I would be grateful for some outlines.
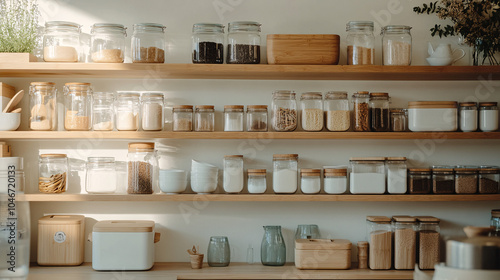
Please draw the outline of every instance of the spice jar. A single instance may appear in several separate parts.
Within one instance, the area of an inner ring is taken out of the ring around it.
[[[350,175],[350,190],[352,194],[384,194],[386,189],[385,157],[354,157],[350,159],[351,172]]]
[[[160,93],[144,93],[142,96],[142,103],[141,101],[142,109],[142,129],[145,131],[159,131],[163,130],[164,120],[163,108],[164,106],[164,95]]]
[[[417,233],[418,228],[417,224],[417,220],[415,217],[403,216],[393,216],[392,219],[394,235],[394,269],[414,269],[416,261]]]
[[[491,215],[490,226],[492,230],[490,233],[490,236],[493,236],[500,237],[500,209],[495,209],[491,210]]]
[[[81,32],[79,24],[71,22],[59,21],[50,21],[45,23],[45,32],[43,38],[43,57],[45,62],[78,62],[80,54],[80,34]]]
[[[247,115],[246,113],[247,121],[247,131],[252,132],[266,132],[268,129],[268,112],[267,110],[268,106],[266,105],[248,105],[247,108]]]
[[[391,223],[391,219],[383,216],[367,216],[367,236],[366,238],[369,242],[369,268],[375,270],[386,270],[391,268],[392,264],[392,249],[393,237]]]
[[[480,103],[479,104],[479,129],[484,132],[489,132],[498,130],[498,125],[499,119],[497,102],[482,102]]]
[[[497,166],[480,166],[479,173],[479,193],[486,194],[494,194],[498,193],[499,189],[500,173],[500,168]]]
[[[375,39],[373,32],[374,30],[374,23],[370,21],[351,21],[347,23],[346,30],[348,32],[346,40],[347,42],[347,65],[374,65]]]
[[[477,193],[478,189],[478,166],[458,166],[454,169],[455,173],[455,192],[458,194],[470,194]]]
[[[400,25],[389,25],[384,27],[383,27],[381,32],[382,38],[382,45],[383,65],[391,65],[408,66],[411,64],[412,48],[412,39],[410,31],[412,27],[408,26]]]
[[[301,190],[303,194],[316,194],[320,192],[321,188],[321,169],[301,169],[300,173],[301,179]]]
[[[454,166],[432,166],[433,193],[440,194],[453,194],[455,191],[455,185]]]
[[[225,105],[224,108],[224,131],[236,131],[240,132],[244,130],[243,126],[244,114],[244,106],[242,105]]]
[[[153,143],[129,143],[128,148],[128,185],[127,194],[152,194],[156,185],[155,176],[158,166],[158,159],[154,149],[156,145]]]
[[[55,87],[55,83],[49,82],[32,82],[30,85],[30,113],[31,111],[30,120],[30,129],[32,130],[49,131],[57,129],[57,110],[56,95],[57,91]]]
[[[273,189],[275,193],[280,194],[294,193],[297,191],[298,179],[298,154],[274,154],[273,157]]]
[[[439,226],[440,220],[437,218],[429,216],[420,216],[416,218],[419,223],[418,230],[418,254],[419,258],[418,261],[419,269],[425,270],[428,269],[434,269],[434,266],[439,263],[440,257],[440,228]]]
[[[41,154],[39,160],[39,185],[38,185],[40,193],[62,193],[66,191],[68,186],[68,159],[66,154]]]
[[[92,26],[91,33],[91,57],[93,62],[98,63],[123,63],[124,59],[126,29],[123,25],[110,23],[97,23]]]
[[[116,126],[117,130],[122,131],[137,131],[139,127],[140,98],[140,93],[129,93],[125,92],[123,93],[119,93],[116,103]]]
[[[248,192],[251,194],[262,194],[266,192],[267,188],[266,173],[266,169],[248,169]]]
[[[115,159],[112,157],[89,157],[87,161],[86,168],[86,191],[91,194],[108,193],[114,193],[116,190],[116,168]]]
[[[223,188],[226,193],[239,193],[243,190],[244,182],[244,168],[243,155],[225,155],[223,164],[224,168],[223,181]]]
[[[326,117],[326,128],[330,131],[347,131],[350,127],[350,114],[348,98],[347,92],[343,91],[330,91],[326,93],[324,104],[324,108]]]
[[[328,168],[324,169],[324,191],[328,194],[344,194],[347,190],[347,168],[343,167],[339,167],[337,168]]]
[[[173,131],[192,131],[193,129],[193,122],[192,124],[193,117],[193,106],[189,105],[178,105],[173,107],[172,115],[173,123]]]
[[[472,132],[477,130],[478,119],[477,104],[476,102],[461,102],[463,103],[459,103],[460,115],[460,129],[464,132]]]
[[[380,93],[370,93],[370,101],[369,101],[371,124],[371,131],[378,132],[385,132],[389,131],[390,127],[389,126],[390,122],[389,109],[389,93],[378,92]]]
[[[431,187],[431,168],[409,168],[408,171],[408,177],[409,193],[414,194],[426,194],[430,193]]]
[[[407,109],[390,109],[391,117],[391,131],[396,132],[403,132],[407,131],[408,127],[408,124]]]
[[[407,191],[407,157],[388,157],[386,162],[387,168],[387,189],[390,194],[405,194]]]
[[[260,64],[260,46],[261,40],[260,36],[261,28],[261,24],[257,22],[245,21],[238,21],[236,22],[232,22],[228,24],[228,33],[227,40],[228,44],[227,61],[228,64]]]
[[[210,105],[200,105],[195,107],[195,131],[204,132],[213,132],[214,130],[214,118],[215,114],[214,110],[214,106]]]
[[[193,52],[192,57],[192,63],[218,64],[222,64],[224,61],[224,27],[222,24],[204,23],[197,23],[193,25],[192,34],[192,48]]]
[[[87,131],[91,129],[92,95],[91,83],[66,83],[64,87],[65,103],[65,129],[69,131]]]
[[[318,92],[309,92],[301,94],[301,109],[302,129],[306,131],[322,131],[324,124],[323,106],[322,93]]]
[[[110,92],[97,92],[93,94],[92,118],[93,126],[93,131],[109,131],[113,130],[114,126],[114,104],[115,100],[114,97],[114,93]]]
[[[139,23],[133,25],[132,46],[132,59],[133,63],[164,63],[165,59],[165,25],[154,23]]]
[[[370,116],[369,101],[370,97],[369,92],[365,91],[359,91],[361,92],[354,93],[352,97],[352,101],[354,105],[354,125],[353,130],[359,132],[366,132],[370,131]]]
[[[295,92],[286,90],[280,90],[273,92],[272,109],[272,115],[273,129],[278,132],[293,131],[297,128],[298,117],[297,110],[297,106],[295,98]]]

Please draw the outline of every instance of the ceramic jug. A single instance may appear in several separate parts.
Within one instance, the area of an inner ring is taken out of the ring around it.
[[[284,266],[286,259],[286,248],[284,240],[281,231],[281,226],[264,226],[265,233],[261,245],[261,261],[263,265],[274,266]]]
[[[439,44],[435,49],[429,41],[428,46],[428,54],[431,56],[427,60],[431,66],[441,66],[450,65],[457,61],[465,56],[465,50],[457,48],[453,50],[451,47],[451,44],[447,44],[443,43]],[[454,59],[456,51],[462,52],[460,56]]]

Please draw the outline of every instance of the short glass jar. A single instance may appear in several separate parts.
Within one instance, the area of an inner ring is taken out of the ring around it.
[[[65,130],[70,131],[87,131],[91,129],[92,121],[91,123],[92,111],[92,89],[90,83],[66,83],[64,87],[65,103]]]
[[[419,223],[418,228],[418,250],[417,254],[419,258],[418,263],[419,269],[434,269],[435,265],[439,263],[440,259],[440,225],[439,227],[440,219],[430,216],[420,216],[416,218]]]
[[[297,127],[298,119],[297,106],[295,96],[295,92],[286,90],[278,90],[273,92],[272,107],[272,121],[274,130],[280,132],[294,131]]]
[[[298,154],[274,154],[273,157],[273,191],[278,194],[289,194],[297,192],[298,180]]]
[[[50,21],[45,23],[45,32],[43,38],[43,57],[45,62],[78,62],[81,48],[80,45],[80,40],[81,26],[77,23],[61,21]]]
[[[94,63],[123,63],[125,58],[124,54],[126,47],[125,48],[126,29],[123,25],[110,23],[97,23],[92,26],[91,33],[91,58]]]
[[[260,49],[261,39],[260,35],[261,29],[261,24],[257,22],[247,21],[236,21],[228,24],[228,33],[227,40],[228,44],[227,61],[228,64],[260,64]]]
[[[227,236],[212,236],[209,243],[207,253],[207,262],[210,267],[227,267],[230,263],[230,254],[231,252]]]
[[[163,130],[164,122],[164,95],[160,93],[144,93],[141,98],[141,112],[142,117],[141,120],[142,126],[142,130],[147,131],[159,131]]]
[[[229,131],[240,132],[244,131],[244,106],[242,105],[225,105],[224,108],[224,131]]]
[[[265,193],[267,189],[266,170],[267,169],[248,169],[248,181],[247,185],[248,191],[251,194],[261,194]]]
[[[193,129],[193,106],[189,105],[177,105],[173,107],[172,112],[173,131],[183,132],[192,131]]]
[[[86,168],[86,189],[87,193],[94,194],[106,194],[115,193],[117,184],[116,179],[116,168],[115,159],[112,157],[89,157],[87,161]]]
[[[432,181],[431,168],[409,168],[408,171],[408,176],[409,194],[426,194],[430,193],[431,189]]]
[[[386,157],[352,157],[350,160],[351,173],[350,174],[350,190],[352,194],[384,194],[386,190],[386,176],[385,165]]]
[[[38,188],[41,193],[47,193],[51,194],[58,193],[62,193],[67,191],[68,183],[69,168],[68,163],[68,159],[66,154],[41,154],[39,158],[39,182]]]
[[[324,179],[324,189],[325,193],[330,194],[344,194],[347,190],[347,168],[343,167],[339,167],[337,168],[325,168],[323,173]]]
[[[321,131],[324,126],[324,116],[323,107],[322,92],[306,92],[301,95],[301,109],[302,129],[306,131]]]
[[[479,183],[478,190],[479,188],[479,193],[484,194],[494,194],[498,193],[499,189],[500,173],[500,168],[497,166],[480,166],[479,171]]]
[[[408,26],[400,25],[390,25],[383,27],[381,32],[382,38],[382,47],[383,65],[407,66],[411,65],[412,49],[412,37],[410,31],[412,27]]]
[[[432,166],[432,175],[433,189],[433,193],[440,194],[451,194],[455,193],[455,185],[454,166]]]
[[[114,128],[114,106],[115,100],[113,92],[95,92],[93,95],[92,118],[93,128],[94,131],[112,131]]]
[[[192,34],[192,63],[217,64],[222,64],[224,61],[224,25],[211,23],[197,23],[193,25]]]
[[[40,131],[52,131],[57,129],[57,104],[56,99],[57,91],[55,87],[55,83],[49,82],[32,82],[30,85],[30,124],[30,129]]]
[[[387,189],[390,194],[405,194],[407,191],[407,157],[388,157],[386,162],[387,170]]]
[[[370,94],[370,99],[369,103],[370,111],[371,127],[371,131],[378,132],[386,132],[390,130],[389,94],[384,92],[375,92]]]
[[[374,29],[374,23],[370,21],[349,21],[346,26],[347,36],[346,40],[347,48],[347,65],[374,65],[375,45],[375,38],[373,33]]]
[[[478,122],[478,118],[477,103],[475,102],[461,102],[460,104],[459,102],[460,116],[460,130],[464,132],[473,132],[477,130]]]
[[[252,132],[264,132],[268,131],[268,106],[266,105],[248,105],[247,108],[247,112],[246,116],[247,120],[247,131]]]
[[[127,194],[152,194],[156,188],[157,182],[156,183],[158,164],[158,158],[155,151],[155,143],[129,143],[128,148],[128,185]]]
[[[301,179],[301,192],[304,194],[316,194],[320,192],[321,190],[321,169],[301,169],[300,173]]]
[[[124,92],[123,93],[119,93],[117,99],[115,107],[116,109],[116,126],[117,130],[122,131],[136,131],[139,129],[140,103],[140,93]]]
[[[416,261],[417,249],[417,234],[418,226],[416,217],[402,216],[394,216],[392,220],[394,235],[394,268],[404,270],[414,269]]]
[[[324,103],[324,108],[326,121],[326,128],[330,131],[345,131],[349,130],[351,121],[350,116],[350,112],[347,92],[343,91],[331,91],[326,93]]]
[[[366,220],[367,222],[367,234],[366,238],[369,242],[369,268],[373,270],[386,270],[391,269],[392,263],[392,253],[393,235],[391,223],[391,219],[383,216],[367,216]]]
[[[478,189],[478,172],[479,166],[458,166],[454,169],[455,173],[455,192],[458,194],[472,194],[477,193]]]
[[[359,91],[361,92],[354,93],[352,97],[352,102],[354,107],[353,112],[354,121],[353,126],[354,124],[353,130],[357,132],[366,132],[370,131],[371,122],[370,119],[370,110],[369,103],[370,97],[369,92],[365,91]]]
[[[243,190],[244,184],[244,166],[243,155],[225,155],[223,165],[224,170],[223,177],[223,188],[226,193],[239,193]]]
[[[210,105],[199,105],[195,107],[195,129],[193,130],[200,132],[213,132],[215,129],[215,115],[214,106]]]
[[[391,117],[390,123],[391,131],[396,132],[404,132],[408,130],[408,118],[407,109],[390,109],[390,113]]]
[[[484,132],[488,132],[497,131],[499,126],[499,118],[497,102],[482,102],[480,103],[479,104],[479,129]]]
[[[131,41],[132,43],[132,63],[165,63],[165,25],[154,23],[139,23],[133,25],[133,33]]]

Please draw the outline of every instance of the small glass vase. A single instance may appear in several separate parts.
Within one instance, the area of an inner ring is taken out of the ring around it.
[[[295,236],[295,239],[318,239],[320,238],[320,234],[318,225],[310,224],[306,225],[298,225]]]
[[[474,45],[473,48],[472,56],[473,66],[494,65],[500,65],[499,61],[496,59],[495,54],[492,50],[484,44],[482,40],[478,39]]]
[[[208,265],[212,267],[224,267],[230,265],[230,248],[228,238],[224,236],[214,236],[210,238],[207,256]]]
[[[281,226],[264,226],[265,231],[261,246],[261,261],[263,265],[272,266],[283,266],[286,261],[286,248],[284,240],[281,231]]]

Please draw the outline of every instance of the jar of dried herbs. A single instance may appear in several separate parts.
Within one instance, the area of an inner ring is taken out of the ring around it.
[[[295,96],[295,92],[287,90],[280,90],[273,92],[272,111],[272,116],[273,130],[281,132],[290,131],[294,131],[297,127],[298,120],[297,107]]]
[[[67,176],[68,174],[68,159],[66,154],[42,154],[39,158],[39,191],[42,193],[50,193],[50,194],[66,192],[68,184]]]
[[[477,193],[478,189],[478,166],[458,166],[454,169],[455,173],[455,192],[458,194],[470,194]]]
[[[368,91],[359,91],[361,92],[354,93],[352,97],[352,101],[354,105],[354,125],[353,130],[359,132],[366,132],[370,131],[370,113],[369,102],[370,96]]]
[[[128,154],[128,186],[127,193],[132,194],[152,194],[154,191],[156,183],[155,176],[158,166],[158,159],[155,150],[155,143],[129,143]]]
[[[498,193],[499,188],[500,174],[500,167],[496,166],[481,166],[479,170],[479,193],[486,194],[491,194]]]

